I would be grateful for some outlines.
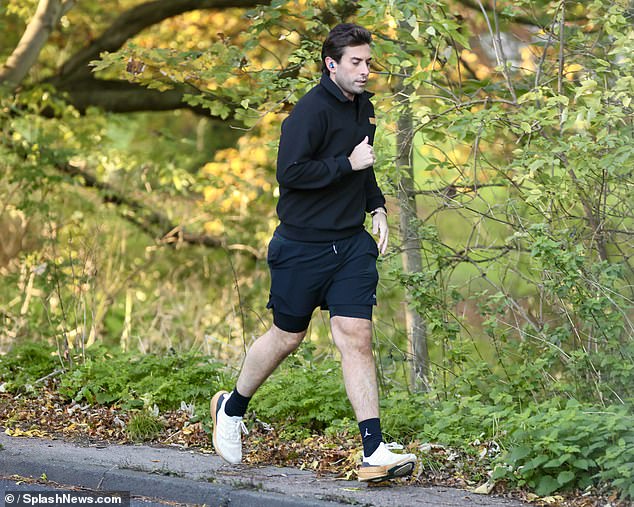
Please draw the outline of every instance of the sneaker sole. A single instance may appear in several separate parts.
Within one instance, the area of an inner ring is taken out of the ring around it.
[[[382,466],[363,466],[358,471],[358,480],[361,482],[378,482],[408,475],[412,473],[416,464],[416,462],[409,459],[405,459],[393,464]]]
[[[210,411],[212,418],[213,423],[213,427],[212,440],[215,452],[224,460],[228,463],[232,464],[230,461],[226,460],[224,456],[220,453],[216,444],[216,430],[217,426],[216,419],[219,399],[224,395],[229,393],[226,391],[220,391],[215,394],[210,403]]]

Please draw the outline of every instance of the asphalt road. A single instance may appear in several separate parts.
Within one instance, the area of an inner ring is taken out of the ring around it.
[[[153,490],[143,489],[148,496],[138,495],[139,487],[124,491],[130,493],[129,501],[121,504],[99,504],[100,507],[172,507],[184,505],[203,505],[209,507],[279,507],[335,507],[349,505],[333,502],[326,502],[300,498],[296,498],[264,492],[246,492],[238,490],[234,493],[229,489],[220,489],[210,486],[201,491],[196,488],[183,492],[172,484],[154,485]],[[88,503],[61,496],[67,492],[75,496],[97,496],[100,492],[96,490],[79,489],[69,486],[50,486],[34,483],[28,483],[4,478],[0,478],[0,497],[4,502],[4,507],[62,507],[99,506],[95,503]],[[121,487],[131,487],[122,482]],[[26,493],[30,493],[29,500],[26,500]]]
[[[44,474],[53,483],[104,491],[129,491],[133,498],[158,498],[158,504],[204,504],[209,507],[330,507],[355,505],[369,507],[522,507],[528,504],[505,498],[475,494],[468,491],[451,488],[414,486],[395,482],[386,487],[373,487],[354,481],[346,481],[330,476],[319,476],[311,471],[292,468],[250,466],[246,465],[230,466],[217,456],[173,447],[154,447],[139,445],[79,445],[67,442],[34,438],[10,437],[0,428],[0,478],[11,479],[13,475],[38,478]]]
[[[0,499],[4,499],[4,507],[11,507],[16,504],[15,491],[22,493],[20,494],[31,493],[36,499],[38,493],[43,492],[47,493],[47,498],[54,492],[65,493],[63,492],[74,493],[77,491],[68,487],[65,488],[46,486],[39,484],[28,483],[5,479],[0,479]],[[128,505],[123,507],[174,507],[174,503],[162,503],[155,500],[135,497],[131,497]],[[7,491],[13,498],[7,498]],[[54,507],[52,504],[46,504],[50,507]],[[34,507],[39,504],[30,504]],[[23,501],[22,503],[28,503]]]

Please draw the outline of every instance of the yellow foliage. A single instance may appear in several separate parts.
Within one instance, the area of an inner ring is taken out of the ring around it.
[[[464,48],[461,52],[461,57],[465,62],[469,64],[476,63],[478,60],[478,55],[475,53]]]
[[[568,64],[564,66],[564,74],[566,78],[570,81],[572,81],[575,77],[575,73],[576,73],[581,71],[585,69],[580,64],[574,63],[572,64]]]
[[[482,80],[488,78],[491,73],[491,69],[486,65],[482,64],[477,64],[473,70],[474,70],[477,79]]]
[[[146,48],[167,47],[182,50],[203,50],[208,48],[213,44],[224,39],[227,34],[232,35],[240,32],[242,20],[240,16],[235,15],[236,11],[231,9],[225,9],[221,11],[213,12],[197,10],[169,18],[141,34],[134,39],[135,44]]]
[[[524,72],[532,72],[536,70],[536,61],[533,47],[528,45],[520,48],[519,50],[521,58],[521,65]]]
[[[214,219],[204,223],[204,230],[206,234],[214,236],[219,236],[224,234],[225,229],[224,225],[222,221],[218,219]]]
[[[471,70],[475,73],[477,79],[483,80],[489,77],[491,73],[491,70],[489,66],[481,62],[480,58],[477,53],[466,49],[463,49],[460,54],[460,57],[463,62],[468,65]],[[461,69],[463,72],[467,70],[461,62]],[[453,79],[457,79],[457,75],[455,75]]]
[[[218,200],[222,194],[222,190],[218,188],[208,186],[204,188],[203,192],[204,196],[204,200],[207,202],[212,202]]]
[[[442,69],[442,66],[439,61],[435,60],[431,62],[423,69],[426,71],[437,71]]]
[[[274,161],[272,152],[268,146],[270,139],[265,139],[248,134],[239,139],[237,148],[228,148],[217,151],[212,162],[206,163],[201,169],[202,174],[209,177],[209,185],[205,186],[203,190],[204,203],[213,203],[219,212],[245,214],[251,202],[255,201],[261,194],[271,192],[272,187],[267,174]],[[221,224],[215,221],[205,223],[205,230],[211,234],[221,232]],[[271,121],[271,118],[264,117],[263,122]],[[263,129],[264,132],[270,132],[270,129]]]

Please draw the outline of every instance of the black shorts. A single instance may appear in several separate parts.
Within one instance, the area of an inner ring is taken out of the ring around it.
[[[269,301],[267,307],[273,309],[274,322],[277,327],[287,332],[300,332],[307,328],[314,310],[318,306],[325,310],[330,310],[331,317],[340,316],[362,318],[371,320],[373,307],[376,303],[376,290],[378,279],[376,264],[378,250],[376,242],[370,234],[364,230],[350,237],[330,242],[303,242],[286,239],[276,232],[269,243],[267,259],[271,275],[271,287]]]

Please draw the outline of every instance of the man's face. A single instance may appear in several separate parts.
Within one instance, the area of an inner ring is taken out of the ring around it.
[[[338,86],[347,98],[353,100],[355,94],[361,94],[366,87],[369,75],[369,68],[371,60],[371,51],[369,45],[365,44],[360,46],[349,46],[345,47],[343,54],[339,63],[332,60],[332,64],[335,68],[329,68],[331,78]]]

